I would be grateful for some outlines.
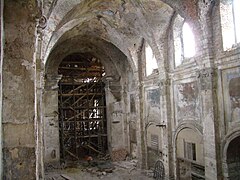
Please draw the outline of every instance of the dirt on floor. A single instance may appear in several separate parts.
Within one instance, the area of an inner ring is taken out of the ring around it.
[[[68,167],[60,169],[54,169],[48,170],[45,175],[45,179],[48,180],[97,180],[101,179],[106,180],[151,180],[153,179],[153,175],[152,171],[147,171],[138,169],[136,165],[138,163],[137,162],[133,160],[131,161],[124,161],[116,162],[104,161],[88,162],[82,163],[74,167]]]

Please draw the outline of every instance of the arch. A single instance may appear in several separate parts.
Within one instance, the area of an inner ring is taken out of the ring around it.
[[[202,126],[201,126],[197,123],[194,122],[190,120],[191,121],[185,121],[178,125],[175,132],[174,137],[174,143],[176,140],[177,136],[181,130],[186,129],[184,128],[189,128],[195,130],[199,135],[203,136],[203,130]]]
[[[228,175],[230,180],[232,180],[239,179],[240,177],[240,171],[239,173],[240,165],[240,153],[239,155],[240,149],[240,136],[239,136],[235,138],[229,143],[229,144],[227,152],[227,157]]]
[[[175,173],[179,179],[189,179],[194,177],[199,178],[204,178],[205,174],[204,161],[204,147],[203,140],[202,127],[196,123],[188,121],[183,123],[179,125],[176,131],[174,138],[174,150],[175,168],[176,166]],[[191,167],[197,167],[199,171],[196,175],[193,168]]]
[[[174,50],[174,63],[175,67],[179,66],[182,63],[183,59],[183,53],[182,36],[182,27],[184,23],[184,19],[179,15],[176,15],[174,21],[172,29],[173,27],[173,34]]]
[[[235,138],[239,138],[240,136],[240,128],[237,128],[235,129],[231,132],[226,135],[223,141],[222,146],[222,158],[223,156],[222,161],[223,159],[222,166],[223,174],[225,179],[228,179],[229,177],[228,167],[227,162],[227,153],[229,146],[229,145]]]
[[[119,69],[122,67],[117,65],[116,62],[123,61],[125,61],[128,65],[127,61],[127,57],[116,47],[112,44],[101,39],[95,37],[83,36],[77,36],[77,37],[65,41],[60,44],[55,45],[45,64],[46,75],[47,74],[56,74],[57,70],[58,67],[61,62],[61,61],[66,55],[79,52],[86,52],[91,53],[102,61],[103,65],[110,67],[109,68],[109,69],[113,68],[115,71],[117,77],[119,77],[122,69]],[[112,53],[108,53],[110,48]],[[120,55],[117,59],[116,54]],[[111,77],[111,74],[107,74],[110,75]],[[115,59],[115,61],[112,60]]]
[[[173,143],[175,146],[176,149],[176,144],[177,138],[180,132],[183,130],[189,128],[187,129],[191,129],[196,132],[198,132],[196,133],[200,136],[203,136],[203,130],[202,126],[201,126],[198,124],[190,120],[191,121],[185,121],[178,125],[175,132],[174,136]]]
[[[158,69],[158,66],[156,58],[154,53],[150,45],[146,42],[144,43],[145,47],[145,60],[146,76],[149,76],[155,73],[155,70]]]
[[[182,17],[178,14],[177,16],[176,14],[173,24],[173,34],[174,54],[174,63],[175,67],[176,67],[184,63],[184,62],[187,59],[193,58],[196,54],[196,42],[194,32],[192,28],[190,26],[187,20]]]
[[[129,84],[129,77],[134,75],[128,60],[124,53],[111,43],[95,36],[79,35],[56,44],[49,55],[45,65],[45,92],[43,96],[43,104],[44,108],[42,113],[44,125],[45,159],[45,164],[59,163],[60,159],[59,141],[57,137],[59,133],[58,126],[58,115],[53,113],[58,111],[58,82],[61,78],[58,74],[58,68],[63,59],[67,56],[74,53],[85,53],[90,54],[100,60],[105,68],[106,76],[104,79],[106,82],[106,89],[105,87],[107,103],[106,101],[107,113],[107,128],[108,136],[112,137],[112,133],[119,133],[120,137],[110,138],[108,143],[113,145],[115,151],[119,148],[123,148],[127,149],[128,143],[125,143],[126,135],[123,128],[125,125],[123,121],[126,114],[119,109],[125,109],[126,104],[122,103],[124,100],[124,96],[123,91],[127,91],[125,84]],[[109,149],[110,153],[114,149]]]
[[[57,44],[61,44],[64,41],[66,41],[66,37],[69,39],[76,39],[81,38],[81,34],[79,33],[80,34],[70,33],[75,31],[73,30],[76,29],[84,29],[86,28],[80,26],[83,26],[85,21],[89,22],[95,17],[90,16],[86,16],[85,18],[74,19],[68,22],[67,22],[52,34],[50,41],[48,43],[44,52],[44,62],[46,63],[49,58],[49,57]],[[92,34],[96,39],[98,39],[106,43],[109,43],[116,47],[126,55],[130,64],[132,69],[136,70],[136,63],[132,60],[132,56],[130,55],[128,50],[127,50],[123,44],[116,43],[117,41],[115,41],[109,37],[106,37],[93,35],[93,33],[91,32],[97,31],[99,31],[99,29],[94,30],[94,29],[90,32],[86,33],[88,34]],[[117,36],[115,37],[121,37],[121,35],[108,24],[108,21],[106,21],[106,26],[107,24],[109,28],[112,29]],[[118,42],[122,42],[123,43],[119,38],[118,41]],[[91,29],[90,26],[89,29]],[[93,37],[88,37],[91,38]]]
[[[151,0],[151,3],[144,3],[144,1],[129,1],[134,7],[134,12],[125,11],[125,17],[135,13],[135,16],[130,16],[133,18],[125,18],[125,22],[123,14],[117,14],[120,12],[114,12],[116,17],[112,19],[111,11],[103,8],[101,11],[88,11],[92,8],[98,8],[97,4],[101,2],[107,2],[105,1],[86,1],[74,0],[66,4],[67,7],[64,6],[64,1],[59,0],[54,9],[53,13],[50,13],[49,27],[46,28],[46,33],[45,46],[48,51],[42,50],[47,53],[45,55],[45,74],[51,76],[56,75],[56,80],[58,79],[56,72],[59,63],[64,56],[78,51],[81,45],[81,51],[91,53],[103,61],[103,64],[107,65],[109,61],[111,67],[115,71],[114,75],[110,74],[111,77],[118,81],[116,84],[123,87],[125,79],[120,77],[126,77],[126,71],[122,71],[123,68],[119,66],[115,57],[110,56],[106,52],[101,52],[101,46],[110,45],[120,51],[123,58],[129,68],[130,71],[135,73],[137,69],[135,60],[137,55],[129,53],[133,50],[137,51],[138,46],[135,46],[135,42],[134,35],[138,42],[143,37],[152,45],[153,50],[159,61],[164,60],[162,45],[159,45],[159,39],[154,37],[160,37],[159,32],[163,32],[161,35],[165,36],[165,32],[167,31],[169,22],[172,17],[173,10],[167,6],[161,1],[157,0]],[[151,10],[152,6],[155,10],[161,9],[159,12],[165,11],[161,15],[154,19],[157,23],[158,28],[150,26],[148,20],[151,20],[150,14],[156,12]],[[80,8],[80,4],[86,2],[90,2],[87,12],[79,11],[82,15],[73,13],[77,13],[76,9]],[[74,47],[64,44],[68,41],[70,41],[78,46],[70,50],[65,49],[64,45],[67,45],[67,49]],[[100,25],[92,26],[100,18]],[[55,51],[61,47],[63,51],[62,54]],[[119,8],[124,10],[126,8],[125,3]],[[126,28],[122,28],[127,24],[134,25]],[[120,24],[119,18],[118,15],[124,23]],[[54,61],[53,57],[57,57],[58,61]],[[86,33],[91,35],[83,38]],[[116,104],[116,108],[121,103],[117,102]],[[151,6],[149,9],[144,7],[149,5]],[[82,43],[85,39],[87,43]],[[117,89],[120,91],[123,89],[119,88]],[[116,2],[113,7],[118,4]],[[49,83],[48,78],[46,83]],[[122,1],[116,1],[121,3]],[[154,6],[156,4],[160,6]],[[160,31],[156,31],[157,28]],[[161,41],[165,41],[162,38]],[[163,53],[161,55],[161,49]]]
[[[197,136],[195,137],[188,137],[184,135],[183,135],[187,140],[194,141],[194,138],[198,138],[199,142],[197,143],[201,142],[199,141],[203,142],[203,137],[201,133],[198,132],[200,131],[196,131],[196,128],[193,128],[189,126],[188,127],[184,126],[186,127],[182,128],[181,129],[177,134],[175,142],[176,147],[177,149],[177,143],[179,142],[177,142],[180,135],[184,134],[183,133],[185,134],[186,132],[183,131],[190,131],[186,133],[189,133],[191,131],[192,134],[191,135],[195,134]],[[197,139],[196,140],[197,142]]]
[[[162,129],[158,127],[156,122],[150,122],[146,125],[145,130],[146,128],[146,136],[147,154],[147,164],[148,168],[153,168],[156,161],[162,158],[162,150],[163,152],[162,145]]]
[[[184,56],[186,58],[190,58],[194,56],[195,56],[195,38],[193,32],[191,28],[187,22],[184,22],[182,29],[183,46]],[[190,52],[190,53],[188,52],[189,50]]]

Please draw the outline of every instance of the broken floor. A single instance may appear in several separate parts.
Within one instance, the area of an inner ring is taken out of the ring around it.
[[[153,174],[151,170],[147,171],[145,170],[141,170],[136,167],[136,162],[132,161],[110,162],[105,162],[101,161],[103,162],[94,162],[90,165],[86,163],[84,164],[78,165],[77,167],[73,168],[67,167],[69,168],[50,170],[50,171],[46,173],[46,177],[44,177],[48,180],[97,180],[101,179],[108,180],[148,180],[153,179]]]

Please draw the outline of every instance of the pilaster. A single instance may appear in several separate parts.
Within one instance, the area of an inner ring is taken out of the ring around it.
[[[161,122],[159,127],[162,128],[162,140],[163,146],[162,144],[163,149],[162,158],[165,168],[165,172],[167,177],[172,178],[173,176],[173,156],[172,137],[172,125],[170,115],[169,113],[171,112],[170,107],[170,96],[169,91],[170,93],[170,88],[171,82],[170,84],[170,79],[166,78],[165,79],[161,79],[159,84],[160,90],[161,114]]]
[[[217,127],[215,114],[214,99],[214,84],[213,80],[214,76],[214,69],[212,68],[207,68],[200,70],[198,73],[198,77],[200,88],[200,92],[202,100],[202,113],[203,135],[204,147],[205,173],[205,177],[207,180],[218,179],[218,169],[219,171],[218,164],[217,154],[218,152],[217,138]]]
[[[58,167],[59,166],[60,158],[60,151],[59,132],[59,128],[58,107],[58,83],[61,79],[62,75],[48,75],[45,80],[45,88],[43,92],[42,111],[42,116],[43,130],[44,156],[44,160],[45,170],[49,164],[54,165]]]

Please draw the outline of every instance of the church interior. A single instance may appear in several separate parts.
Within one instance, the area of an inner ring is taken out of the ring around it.
[[[0,148],[0,179],[15,180],[49,179],[47,175],[52,169],[59,170],[88,163],[88,166],[101,161],[111,163],[133,161],[141,172],[153,172],[152,178],[158,179],[187,180],[240,180],[240,0],[20,0],[0,0]],[[103,172],[107,180],[108,173]],[[137,179],[142,179],[140,174]]]

